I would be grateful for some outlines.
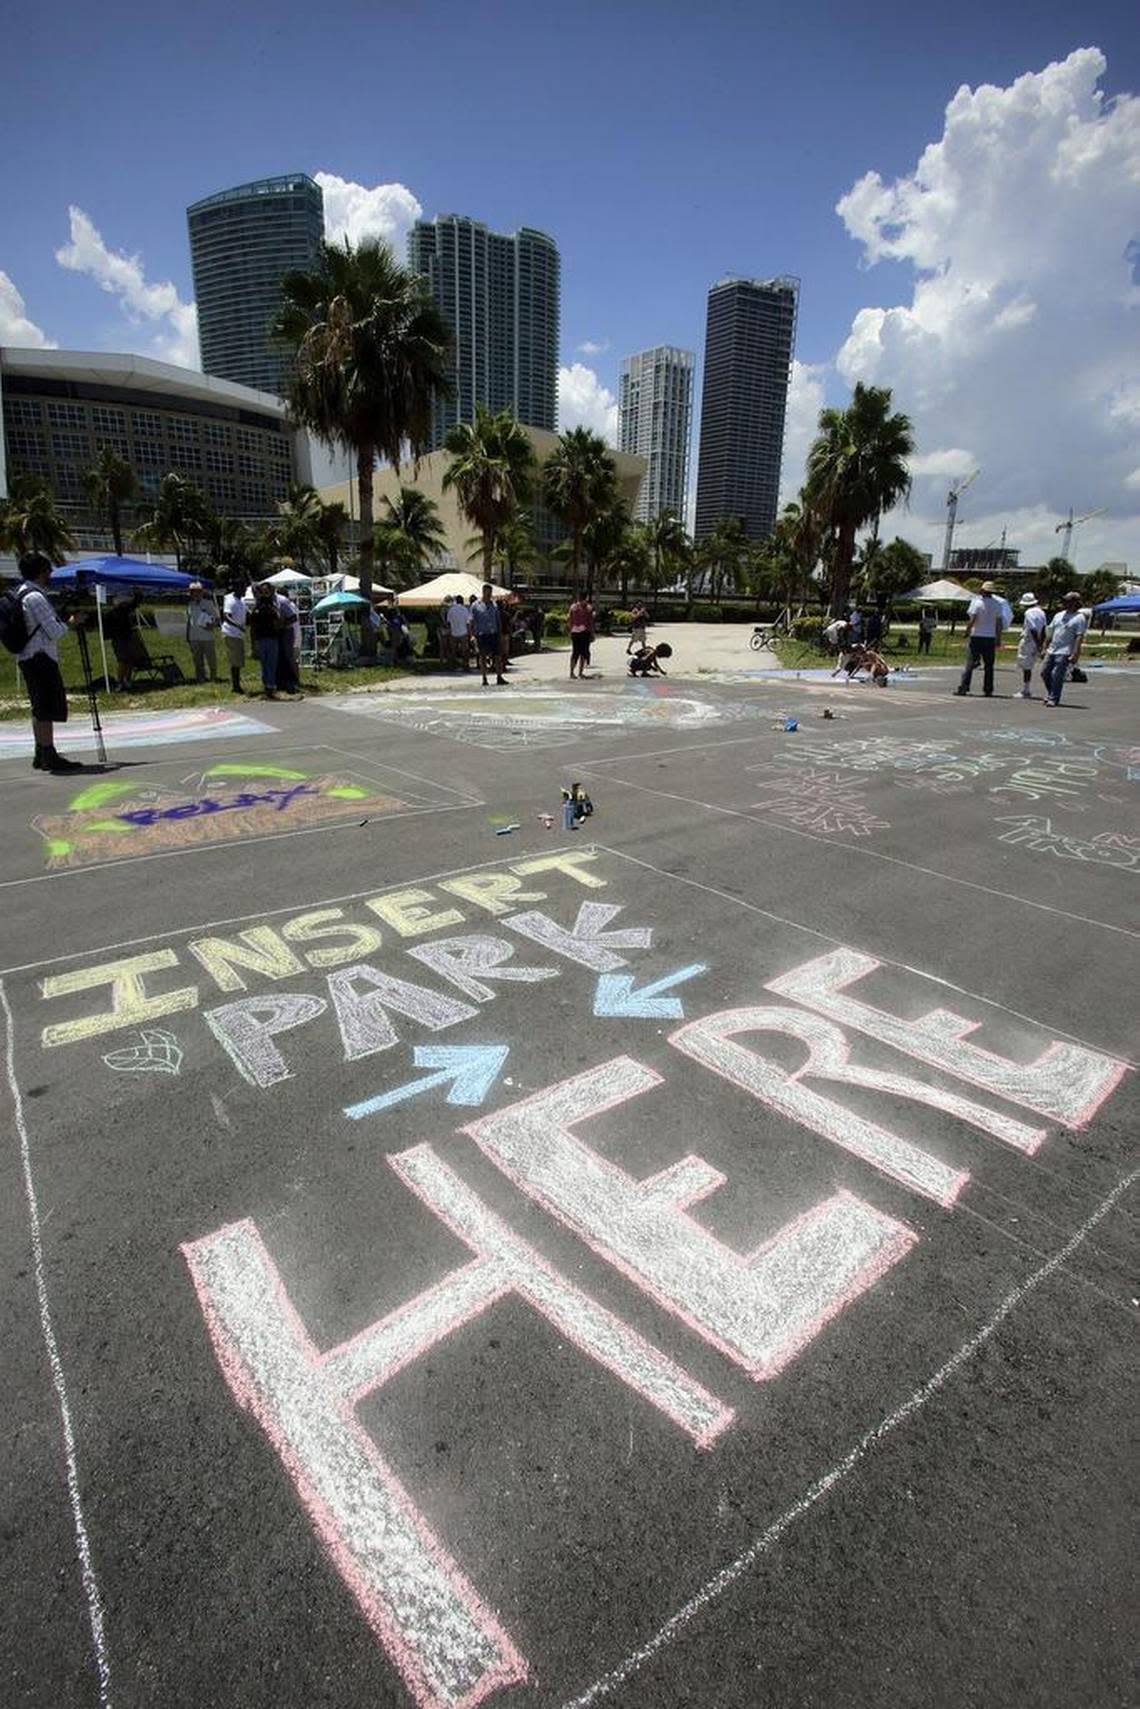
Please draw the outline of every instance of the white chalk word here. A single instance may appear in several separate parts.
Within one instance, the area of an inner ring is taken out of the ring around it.
[[[253,1222],[240,1221],[183,1247],[218,1361],[235,1399],[255,1417],[279,1456],[320,1538],[376,1635],[423,1709],[467,1709],[495,1689],[527,1678],[527,1663],[424,1519],[355,1415],[356,1405],[400,1369],[510,1293],[527,1302],[563,1336],[668,1417],[701,1448],[714,1441],[735,1416],[731,1410],[621,1320],[568,1281],[485,1205],[427,1144],[387,1159],[408,1188],[470,1248],[474,1259],[340,1345],[322,1353],[312,1344]]]

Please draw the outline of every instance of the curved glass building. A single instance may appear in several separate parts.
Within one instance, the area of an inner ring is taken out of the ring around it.
[[[264,392],[284,395],[288,386],[290,357],[268,339],[268,327],[280,304],[281,280],[288,271],[312,267],[325,230],[321,187],[303,173],[261,180],[222,191],[194,203],[187,212],[202,368],[208,374]]]

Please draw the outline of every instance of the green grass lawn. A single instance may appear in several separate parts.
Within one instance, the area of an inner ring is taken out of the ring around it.
[[[172,687],[142,687],[129,695],[103,690],[98,637],[93,630],[88,636],[89,653],[98,690],[97,701],[102,712],[167,709],[215,703],[221,697],[230,698],[229,674],[222,642],[217,647],[220,684],[196,684],[189,646],[181,636],[169,636],[148,628],[142,631],[150,656],[169,655],[177,661],[188,681]],[[438,660],[416,658],[411,666],[302,670],[302,691],[308,695],[342,693],[354,687],[379,685],[411,673],[435,674],[439,669]],[[29,708],[15,657],[0,647],[0,719],[27,718]],[[71,704],[76,711],[88,705],[77,636],[69,634],[60,641],[60,663]],[[248,659],[243,670],[243,683],[248,693],[261,692],[257,663]],[[417,654],[422,652],[426,630],[422,624],[410,625]],[[108,664],[114,681],[115,664],[108,645]]]

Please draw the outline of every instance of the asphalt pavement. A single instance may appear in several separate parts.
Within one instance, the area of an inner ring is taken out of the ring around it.
[[[826,1709],[853,1704],[1110,1706],[1134,1702],[1135,1055],[1140,681],[1125,668],[1094,670],[1057,711],[1017,698],[1007,669],[992,700],[954,698],[944,669],[848,688],[750,656],[654,684],[626,682],[615,650],[596,679],[483,690],[469,680],[296,704],[226,701],[215,712],[113,723],[106,770],[39,776],[0,729],[5,1144],[0,1205],[6,1429],[1,1700],[25,1706],[335,1706]],[[567,829],[560,790],[577,781],[595,810]]]

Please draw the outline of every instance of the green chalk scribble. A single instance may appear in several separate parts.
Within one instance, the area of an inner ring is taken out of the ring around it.
[[[216,777],[270,777],[284,780],[303,781],[309,776],[306,772],[276,766],[254,763],[227,762],[215,764],[202,773],[205,778]]]
[[[362,787],[350,785],[330,787],[325,793],[331,798],[350,800],[360,800],[369,798],[370,792]]]
[[[122,796],[131,794],[135,788],[134,784],[119,782],[98,782],[84,789],[70,801],[70,808],[75,811],[97,809]]]
[[[47,855],[52,858],[62,858],[73,852],[74,846],[71,842],[65,839],[54,838],[47,841]]]

